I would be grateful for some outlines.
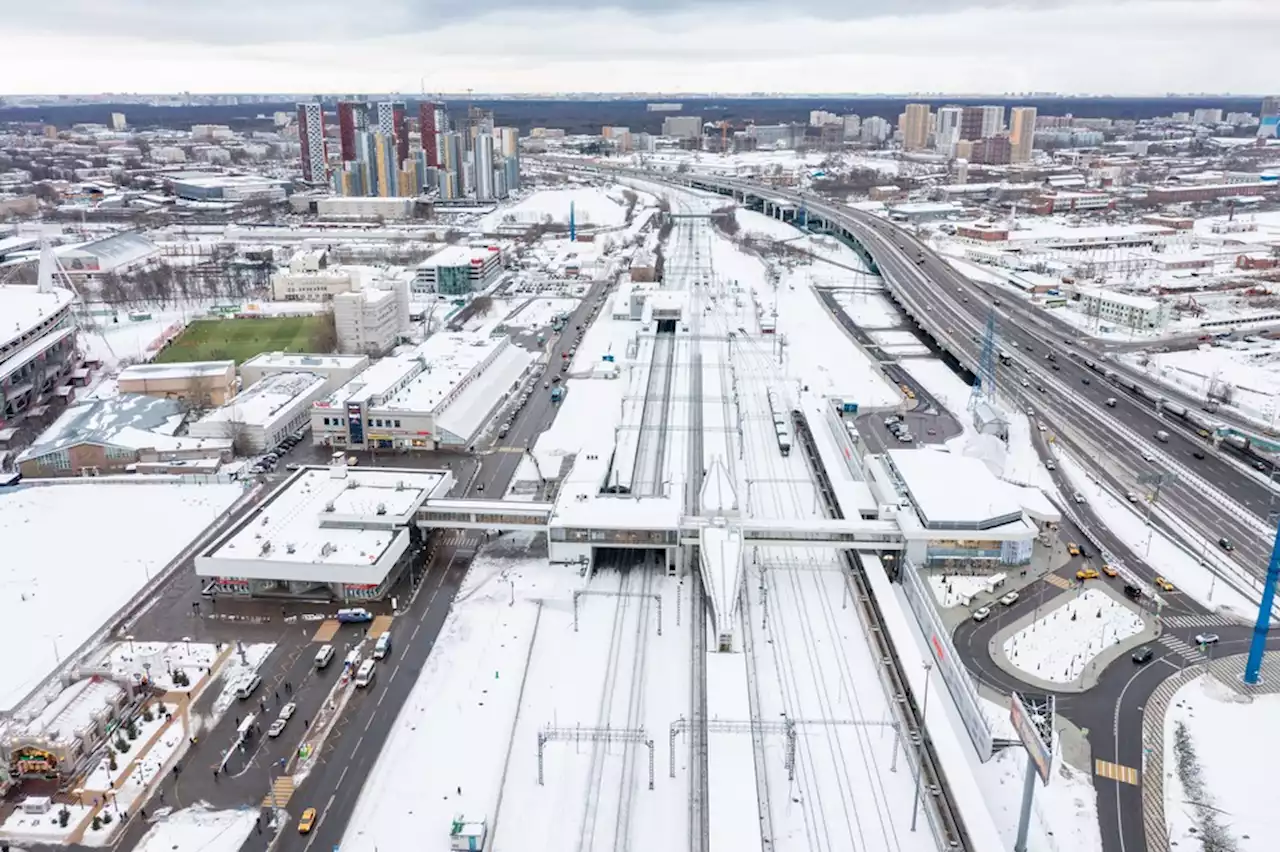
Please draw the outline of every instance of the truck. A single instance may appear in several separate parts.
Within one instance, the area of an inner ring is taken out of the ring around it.
[[[563,397],[563,386],[558,385],[551,389],[551,399],[553,403],[559,403]]]
[[[1163,443],[1168,443],[1169,439],[1169,433],[1165,430],[1158,430],[1155,434],[1155,438],[1159,441]]]

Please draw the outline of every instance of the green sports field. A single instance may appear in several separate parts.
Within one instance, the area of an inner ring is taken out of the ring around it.
[[[334,345],[331,315],[300,317],[274,317],[194,321],[166,348],[153,360],[157,363],[166,363],[230,359],[239,364],[262,352],[330,352]]]

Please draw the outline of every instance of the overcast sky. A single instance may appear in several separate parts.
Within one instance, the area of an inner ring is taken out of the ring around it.
[[[434,92],[710,91],[723,92],[1025,92],[1156,94],[1175,92],[1257,93],[1280,87],[1272,57],[1280,22],[1280,0],[812,0],[806,3],[753,0],[481,0],[136,0],[4,0],[5,44],[0,53],[0,91],[8,93],[193,92]]]

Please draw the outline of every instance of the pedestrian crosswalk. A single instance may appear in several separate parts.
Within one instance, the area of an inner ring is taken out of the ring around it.
[[[1071,581],[1056,574],[1051,573],[1044,575],[1043,579],[1045,582],[1064,590],[1069,590],[1072,586]]]
[[[441,535],[439,539],[441,544],[461,547],[474,545],[479,537],[474,530],[450,530]]]
[[[1196,660],[1200,659],[1202,655],[1198,648],[1172,634],[1166,633],[1159,638],[1159,644],[1160,644],[1189,660]]]
[[[1098,759],[1095,759],[1095,773],[1100,776],[1135,786],[1140,783],[1140,772],[1136,768]]]
[[[269,807],[282,808],[286,806],[291,798],[295,788],[292,776],[285,775],[276,778],[273,783],[271,792],[262,800],[262,807]]]
[[[1218,627],[1237,626],[1241,623],[1235,619],[1219,615],[1206,614],[1198,615],[1178,615],[1166,616],[1162,620],[1167,627],[1175,628],[1198,627]]]

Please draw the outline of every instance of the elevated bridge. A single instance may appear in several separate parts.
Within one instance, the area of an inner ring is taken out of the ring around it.
[[[545,531],[554,508],[552,503],[496,500],[456,499],[428,499],[418,512],[416,520],[418,527],[425,529],[455,529],[522,530]]]

